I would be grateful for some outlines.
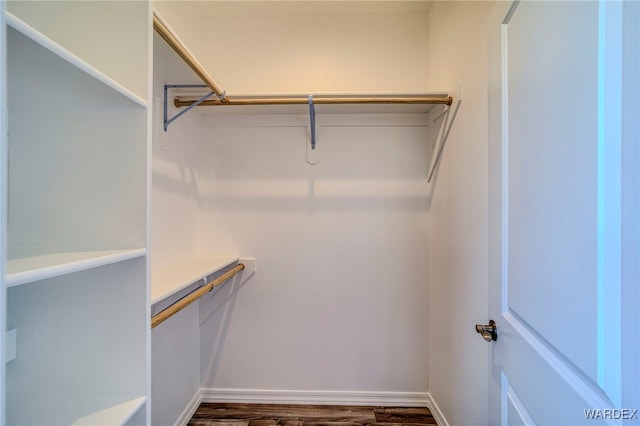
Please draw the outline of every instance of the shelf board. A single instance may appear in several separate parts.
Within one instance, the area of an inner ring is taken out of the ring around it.
[[[112,250],[56,253],[44,255],[7,260],[7,272],[6,283],[7,287],[15,286],[97,267],[120,262],[144,256],[146,253],[146,249],[129,249],[125,250]]]
[[[108,425],[120,425],[124,424],[133,417],[134,414],[143,407],[146,401],[146,397],[138,397],[97,411],[89,415],[82,417],[72,424],[77,426]]]
[[[437,108],[443,109],[442,106],[427,104],[358,104],[354,105],[350,104],[324,105],[315,105],[315,111],[317,115],[330,114],[427,114]],[[261,115],[265,114],[276,115],[282,115],[299,114],[308,115],[309,107],[306,105],[275,105],[259,106],[255,105],[243,106],[232,106],[206,106],[198,107],[197,111],[204,116]]]
[[[14,408],[9,410],[9,420],[19,421],[23,424],[74,425],[80,426],[123,425],[133,417],[144,405],[147,397],[141,396],[135,397],[123,395],[101,395],[87,396],[83,395],[35,396],[16,396],[8,395],[7,400]]]
[[[116,81],[106,75],[68,50],[53,41],[26,23],[7,11],[5,12],[7,24],[14,29],[80,70],[94,78],[132,101],[145,108],[147,107],[147,101]]]
[[[204,257],[198,258],[168,266],[161,267],[152,271],[151,284],[151,304],[153,305],[166,300],[186,289],[195,283],[237,262],[240,258],[228,256],[229,257]]]

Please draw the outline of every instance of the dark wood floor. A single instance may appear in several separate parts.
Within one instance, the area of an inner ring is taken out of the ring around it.
[[[428,408],[389,407],[345,406],[305,405],[240,404],[239,404],[202,403],[188,424],[190,426],[224,425],[233,426],[270,426],[274,425],[293,426],[349,426],[372,425],[388,426],[403,425],[436,425],[435,421]]]

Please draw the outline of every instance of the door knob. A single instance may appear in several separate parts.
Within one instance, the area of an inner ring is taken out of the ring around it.
[[[476,324],[475,329],[477,333],[481,334],[485,341],[489,342],[497,340],[497,328],[496,323],[492,320],[490,320],[488,325]]]

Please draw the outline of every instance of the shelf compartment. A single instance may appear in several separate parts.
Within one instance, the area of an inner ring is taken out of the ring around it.
[[[133,398],[145,395],[146,383],[146,334],[148,326],[146,303],[146,257],[142,256],[125,261],[114,263],[7,289],[7,328],[17,330],[16,358],[6,364],[6,395],[9,400],[31,400],[30,403],[7,404],[7,419],[14,419],[9,424],[51,424],[46,412],[51,406],[51,398],[62,397],[61,401],[70,401],[65,396],[88,396],[93,406],[59,405],[60,416],[73,416],[60,420],[67,424],[102,410],[125,402]],[[114,401],[110,395],[129,396]]]
[[[202,284],[202,280],[240,261],[238,257],[226,256],[228,257],[202,257],[178,263],[174,265],[165,266],[152,270],[151,281],[151,293],[152,315],[156,314],[186,295]]]
[[[73,252],[59,253],[15,259],[7,260],[7,269],[6,286],[10,287],[76,272],[124,261],[143,256],[147,253],[145,249],[133,249],[129,250],[112,250],[81,252]]]
[[[84,72],[143,107],[147,107],[146,94],[146,79],[140,80],[137,75],[146,76],[146,43],[135,47],[139,52],[127,52],[127,46],[131,46],[134,39],[125,37],[126,43],[117,45],[117,49],[108,45],[114,43],[113,36],[124,32],[104,32],[109,35],[104,41],[101,50],[98,46],[90,44],[93,40],[87,38],[73,37],[68,26],[60,26],[59,21],[51,17],[56,14],[64,14],[67,20],[70,14],[82,13],[82,8],[92,7],[80,3],[56,2],[32,2],[10,1],[6,14],[6,21],[8,25]],[[94,66],[91,62],[103,69],[108,68],[108,72],[118,79],[127,81],[127,86],[135,87],[142,96],[126,87]],[[110,60],[100,57],[106,53],[126,54],[127,58],[114,59]],[[128,72],[124,74],[118,72],[119,68],[127,70],[131,67],[132,63],[136,64],[135,69],[136,73]],[[125,14],[120,11],[119,26],[122,31],[122,18],[129,15],[129,19],[133,19],[135,14]],[[86,12],[97,15],[100,11],[94,10]],[[145,31],[137,25],[134,31]],[[50,8],[49,13],[44,13],[43,8]],[[128,67],[122,67],[121,63],[127,63]],[[59,28],[64,28],[65,32],[60,32]],[[61,8],[67,8],[67,10],[56,10]],[[93,19],[98,22],[104,19]],[[77,19],[86,23],[85,19]],[[146,40],[146,36],[138,39]],[[94,31],[94,36],[100,32]],[[101,2],[92,2],[96,5]],[[147,14],[143,9],[142,13]]]
[[[23,258],[54,253],[120,249],[124,247],[143,247],[146,242],[146,164],[147,110],[20,32],[10,27],[7,31],[9,156],[7,258]]]
[[[18,412],[27,414],[19,419],[12,419],[10,414],[7,420],[10,425],[18,421],[22,424],[40,424],[46,418],[46,424],[51,425],[99,426],[124,425],[145,405],[146,400],[145,396],[115,395],[59,395],[55,396],[31,396],[27,397],[9,396],[7,403],[13,406],[18,406]],[[29,407],[37,407],[37,410],[29,409]]]
[[[37,31],[24,22],[10,13],[6,11],[6,21],[10,30],[20,34],[32,42],[36,44],[78,71],[97,82],[130,101],[143,108],[149,106],[147,101],[109,77],[91,65]],[[11,43],[8,43],[8,48],[11,52]],[[29,100],[34,101],[34,99]]]

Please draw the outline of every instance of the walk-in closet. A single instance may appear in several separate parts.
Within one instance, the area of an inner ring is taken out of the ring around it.
[[[354,406],[378,423],[393,422],[393,408],[442,425],[581,423],[589,409],[632,410],[640,403],[638,371],[640,324],[626,319],[639,317],[638,274],[630,260],[639,254],[638,215],[638,130],[630,124],[640,111],[637,48],[640,8],[636,2],[338,1],[8,0],[1,2],[2,184],[0,257],[2,341],[0,425],[170,425],[203,424],[218,405],[196,411],[204,403],[285,404],[290,407]],[[563,88],[569,106],[548,106],[546,87]],[[535,35],[544,22],[546,37]]]
[[[422,405],[426,404],[428,344],[426,337],[427,312],[429,178],[434,158],[461,105],[459,84],[430,91],[420,70],[427,70],[426,3],[197,4],[189,11],[177,3],[157,3],[154,18],[154,133],[152,153],[151,256],[152,315],[182,296],[154,296],[156,281],[172,275],[179,265],[196,267],[180,284],[189,285],[203,276],[222,273],[239,263],[246,267],[221,287],[152,329],[152,418],[187,419],[199,401],[256,401],[367,405]],[[199,19],[217,19],[216,28],[193,25]]]
[[[427,3],[309,3],[157,2],[8,2],[7,7],[8,154],[7,329],[12,330],[16,355],[6,366],[6,417],[9,424],[126,423],[174,424],[186,422],[201,400],[256,400],[367,404],[424,405],[427,386],[428,225],[429,181],[435,177],[435,154],[451,128],[461,102],[458,82],[433,90],[427,87]],[[166,311],[204,285],[216,280],[223,282],[182,310]],[[176,99],[225,99],[231,105],[178,107]],[[78,24],[72,29],[58,25],[71,19]],[[204,19],[218,21],[213,32]]]

